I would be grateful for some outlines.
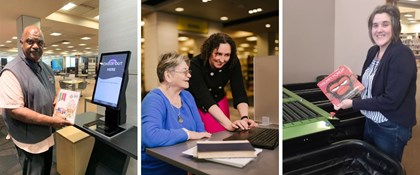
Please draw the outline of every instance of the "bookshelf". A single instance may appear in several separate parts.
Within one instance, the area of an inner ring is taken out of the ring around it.
[[[95,75],[96,73],[96,62],[97,58],[95,57],[91,57],[93,58],[88,58],[88,75]]]

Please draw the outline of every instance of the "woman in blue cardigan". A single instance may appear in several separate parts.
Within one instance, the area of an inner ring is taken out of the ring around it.
[[[414,54],[407,46],[403,45],[399,37],[401,31],[400,18],[400,13],[397,7],[387,4],[376,8],[370,16],[368,23],[370,38],[375,45],[369,49],[362,71],[362,82],[366,89],[361,94],[361,99],[345,100],[334,108],[338,109],[343,108],[343,109],[352,108],[360,111],[366,118],[364,133],[364,140],[377,148],[394,159],[401,162],[404,148],[411,136],[412,132],[412,128],[416,123],[416,102],[415,98],[416,90],[417,69]]]
[[[141,146],[142,174],[163,175],[169,174],[174,175],[187,175],[186,171],[164,162],[145,153],[146,148],[169,146],[192,139],[199,139],[212,136],[211,134],[205,131],[204,127],[194,100],[191,94],[184,89],[189,87],[189,80],[191,76],[189,69],[189,59],[176,53],[168,53],[161,56],[157,69],[158,78],[160,83],[158,87],[149,92],[145,97],[142,102],[141,120],[142,124],[142,142]]]

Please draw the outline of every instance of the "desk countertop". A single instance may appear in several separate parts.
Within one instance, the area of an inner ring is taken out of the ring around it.
[[[260,174],[269,175],[279,175],[279,147],[273,150],[269,150],[265,149],[259,154],[257,158],[244,167],[242,168],[238,168],[226,165],[216,163],[208,161],[200,161],[196,160],[189,156],[182,153],[184,151],[195,146],[197,140],[191,140],[186,142],[170,146],[165,147],[151,148],[146,149],[146,153],[171,164],[186,170],[194,174],[217,174],[238,175],[242,175],[246,174],[251,175],[256,175]],[[221,140],[233,134],[233,132],[224,131],[213,134],[210,140]]]
[[[137,159],[137,127],[135,126],[121,126],[126,130],[119,134],[115,136],[110,138],[97,132],[84,127],[83,125],[90,122],[97,120],[105,116],[95,113],[91,112],[87,112],[87,113],[80,114],[76,116],[75,124],[73,125],[79,129],[92,135],[97,139],[99,139],[105,143],[109,145],[135,159]]]

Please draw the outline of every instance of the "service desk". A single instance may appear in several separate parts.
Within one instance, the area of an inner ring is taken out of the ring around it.
[[[95,143],[86,173],[87,174],[110,174],[114,173],[119,174],[126,174],[127,169],[130,157],[137,159],[137,126],[130,126],[126,124],[120,127],[127,129],[121,133],[110,138],[90,129],[83,127],[84,124],[97,120],[105,116],[95,113],[91,112],[87,112],[76,116],[75,122],[74,126],[83,131],[89,134],[95,138]]]
[[[182,152],[192,147],[196,146],[196,140],[192,140],[185,142],[170,146],[153,148],[147,148],[146,153],[168,163],[183,169],[194,174],[200,175],[205,174],[212,174],[217,175],[221,174],[232,175],[257,175],[261,174],[266,175],[279,175],[279,147],[273,150],[269,150],[265,149],[259,154],[258,154],[257,158],[242,168],[238,168],[231,166],[226,165],[203,160],[194,159],[190,156],[183,154]],[[221,140],[233,134],[233,132],[224,131],[213,134],[209,140]]]

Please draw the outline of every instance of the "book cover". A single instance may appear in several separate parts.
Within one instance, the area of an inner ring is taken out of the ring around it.
[[[57,115],[64,118],[74,124],[78,104],[80,96],[80,92],[62,89],[60,89],[58,96],[57,102],[54,109],[54,115]]]
[[[201,159],[206,158],[224,158],[245,157],[255,157],[254,151],[255,151],[254,147],[250,144],[248,140],[235,140],[233,141],[197,141],[197,158]]]
[[[206,158],[208,159],[203,159],[205,160],[214,162],[218,163],[235,167],[241,168],[245,166],[253,160],[256,158]],[[195,157],[193,158],[197,158],[197,146],[195,146],[183,152],[183,154],[189,155]],[[263,151],[260,149],[256,148],[254,152],[255,156],[256,156]]]
[[[336,105],[345,99],[351,99],[362,91],[366,88],[357,79],[353,74],[351,70],[346,66],[342,65],[318,83],[317,85],[326,96],[332,104]]]

